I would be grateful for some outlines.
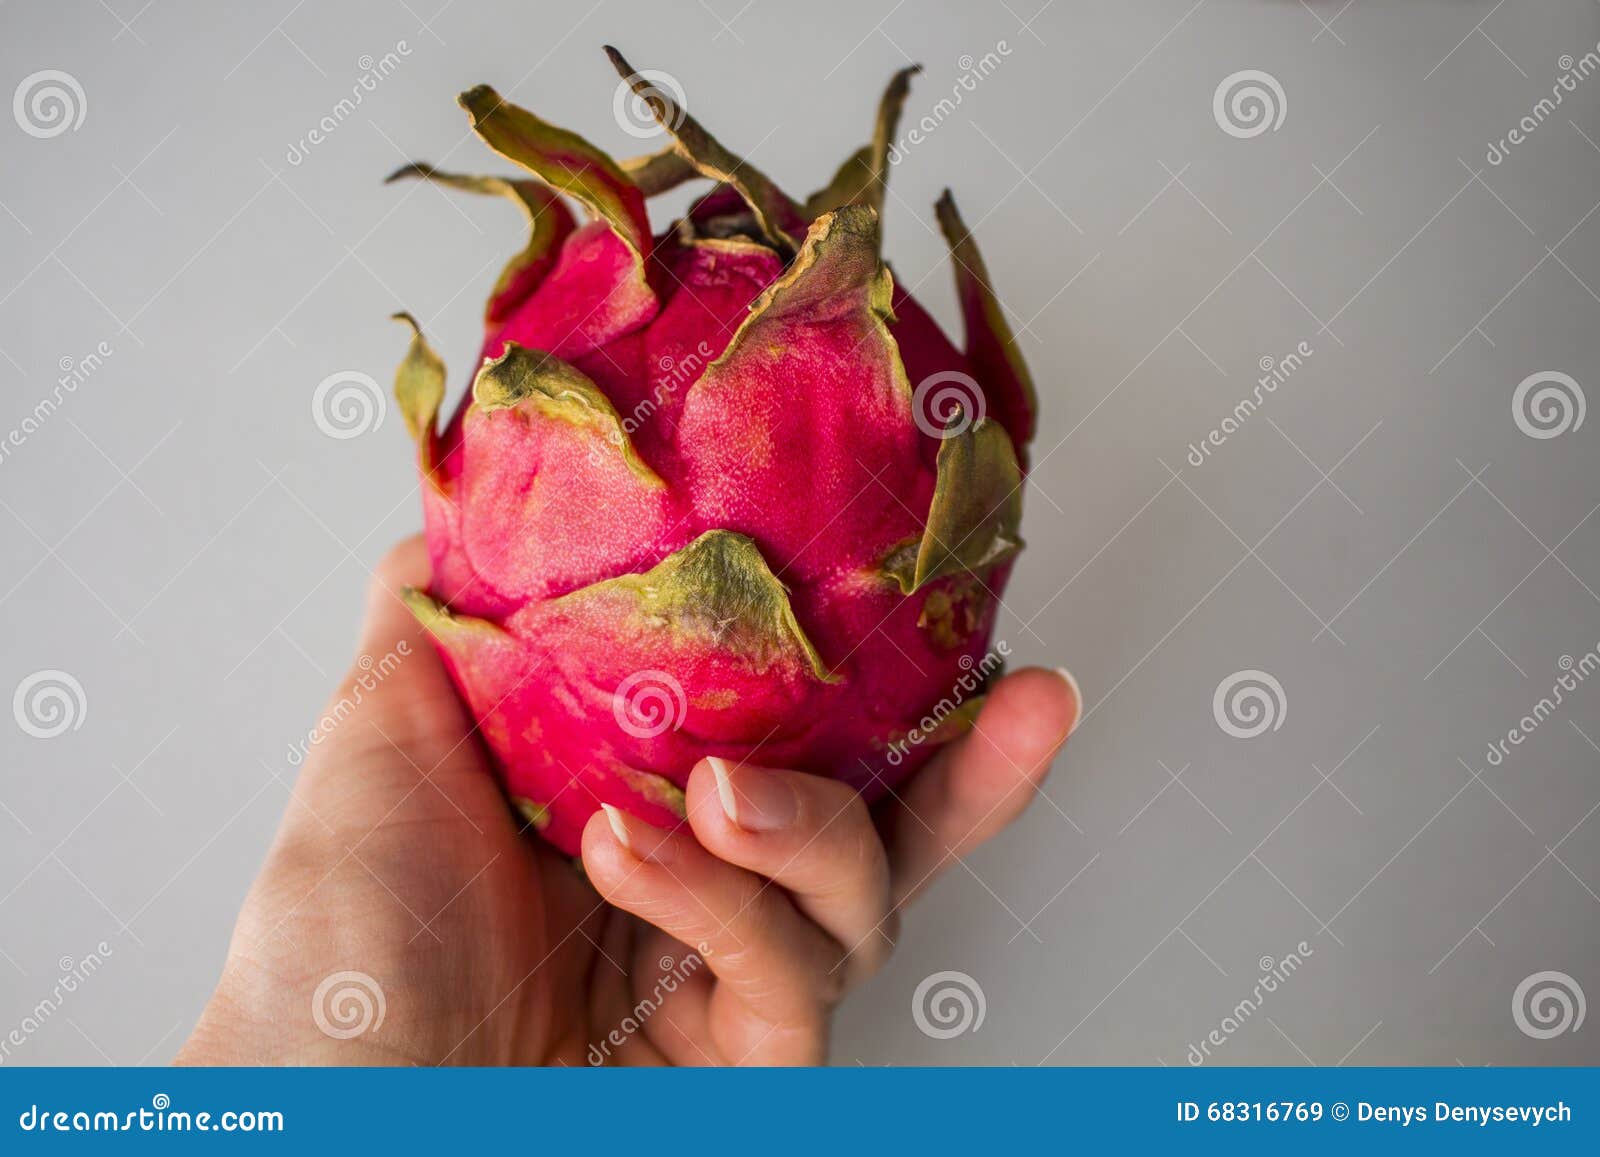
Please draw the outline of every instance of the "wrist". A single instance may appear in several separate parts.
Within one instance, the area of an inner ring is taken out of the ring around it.
[[[173,1059],[175,1065],[217,1067],[275,1066],[390,1066],[422,1063],[406,1050],[374,1040],[370,1032],[351,1037],[330,1034],[318,1024],[309,987],[302,1000],[296,999],[302,986],[278,983],[266,984],[242,980],[232,967],[210,997],[190,1035]]]

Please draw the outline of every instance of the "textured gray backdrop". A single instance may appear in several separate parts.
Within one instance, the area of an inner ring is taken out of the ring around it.
[[[906,120],[931,126],[892,174],[886,242],[897,272],[947,325],[956,322],[948,265],[930,205],[948,182],[975,228],[1045,398],[1020,565],[999,630],[1021,660],[1071,665],[1090,708],[1047,792],[1013,834],[954,871],[914,913],[897,961],[840,1012],[838,1063],[1184,1063],[1214,1029],[1210,1063],[1567,1063],[1600,1061],[1600,1024],[1578,1012],[1600,989],[1600,677],[1585,680],[1600,642],[1600,420],[1580,408],[1600,401],[1600,76],[1592,76],[1600,13],[1589,0],[1275,0],[701,3],[380,0],[358,3],[11,0],[0,8],[0,95],[21,91],[0,131],[0,658],[0,822],[0,1037],[18,1032],[5,1063],[166,1061],[180,1043],[217,971],[234,911],[286,803],[288,745],[306,731],[349,653],[368,566],[420,522],[399,415],[354,438],[327,437],[313,415],[317,384],[345,370],[387,381],[404,339],[386,314],[409,307],[459,369],[474,349],[481,296],[520,235],[505,207],[378,180],[405,157],[493,169],[452,98],[480,80],[618,153],[642,151],[615,123],[603,40],[672,75],[720,138],[802,194],[864,138],[881,84],[896,66],[922,61]],[[1223,430],[1262,372],[1303,344],[1302,364]],[[924,1001],[955,1015],[948,1038],[922,1031],[912,1003],[924,978]],[[101,955],[99,971],[57,1000],[58,977]],[[386,72],[347,116],[335,110],[370,70]],[[1239,87],[1266,94],[1265,121],[1227,99]],[[1225,682],[1265,694],[1232,714]]]

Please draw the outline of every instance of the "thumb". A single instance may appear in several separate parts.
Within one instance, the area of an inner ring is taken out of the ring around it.
[[[402,596],[406,588],[426,588],[431,568],[423,537],[418,535],[398,543],[374,568],[355,659],[332,698],[328,714],[341,723],[352,723],[346,741],[360,751],[375,745],[393,756],[404,752],[425,772],[462,746],[473,730],[473,718],[459,697],[431,637],[415,617]]]
[[[416,535],[399,543],[382,559],[373,573],[358,645],[358,656],[371,656],[404,641],[413,648],[426,640],[426,634],[402,598],[405,588],[425,588],[430,578],[431,567],[423,535]]]
[[[459,697],[431,639],[401,598],[405,587],[426,587],[430,563],[420,535],[396,546],[375,568],[355,658],[312,730],[299,789],[307,798],[359,802],[357,810],[370,813],[386,795],[398,799],[416,792],[424,779],[456,800],[463,791],[476,805],[502,808],[486,766],[471,715]]]

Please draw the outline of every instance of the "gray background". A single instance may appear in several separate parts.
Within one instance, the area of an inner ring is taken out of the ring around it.
[[[1588,79],[1498,167],[1485,154],[1600,37],[1593,2],[910,2],[524,4],[471,0],[323,4],[14,0],[0,8],[0,96],[42,68],[69,71],[86,94],[82,126],[42,140],[0,117],[0,433],[21,426],[68,360],[108,343],[113,355],[0,465],[0,693],[45,668],[68,671],[85,690],[77,727],[46,741],[0,725],[0,1036],[103,938],[115,953],[9,1063],[165,1061],[179,1045],[217,971],[235,909],[286,803],[288,745],[306,731],[349,653],[368,567],[420,521],[402,422],[336,441],[312,421],[311,393],[328,374],[355,369],[386,382],[404,343],[388,312],[413,309],[463,379],[485,290],[520,234],[507,208],[378,179],[406,157],[493,171],[452,97],[480,80],[622,155],[643,150],[615,124],[603,40],[681,81],[692,107],[724,141],[802,195],[864,138],[889,71],[919,59],[908,121],[954,90],[966,57],[1010,53],[892,174],[886,242],[898,275],[949,326],[956,320],[948,263],[930,205],[948,182],[981,242],[1045,398],[1020,565],[999,630],[1021,660],[1072,666],[1090,709],[1042,800],[1011,835],[952,871],[912,916],[900,956],[838,1016],[839,1063],[1185,1063],[1185,1053],[1253,991],[1263,959],[1310,947],[1301,969],[1214,1054],[1216,1063],[1564,1063],[1600,1061],[1600,1022],[1541,1041],[1518,1031],[1511,996],[1525,976],[1554,969],[1600,1000],[1600,678],[1586,683],[1498,768],[1484,755],[1600,637],[1600,416],[1551,439],[1527,437],[1513,420],[1512,392],[1530,373],[1566,371],[1599,405],[1600,77]],[[1212,114],[1216,86],[1243,68],[1271,72],[1287,98],[1282,126],[1245,140],[1224,133]],[[945,969],[966,973],[985,996],[982,1026],[942,1041],[920,1032],[911,1005],[919,981]],[[1282,683],[1281,726],[1251,740],[1226,735],[1212,714],[1218,683],[1253,668]],[[1304,341],[1314,355],[1200,467],[1186,453],[1251,390],[1259,363]],[[411,53],[301,164],[286,154],[400,40]]]

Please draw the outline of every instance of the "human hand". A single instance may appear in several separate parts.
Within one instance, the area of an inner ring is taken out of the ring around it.
[[[393,551],[377,569],[360,650],[364,656],[405,655],[375,686],[358,664],[333,698],[356,704],[309,753],[279,833],[241,911],[220,982],[177,1060],[189,1064],[817,1064],[825,1060],[831,1010],[845,992],[880,968],[893,947],[901,910],[942,871],[1002,829],[1025,808],[1082,711],[1076,684],[1047,670],[1019,670],[994,686],[972,730],[872,811],[840,782],[800,773],[704,760],[686,785],[687,820],[670,832],[613,809],[597,812],[583,833],[582,872],[529,833],[502,796],[474,727],[432,645],[397,595],[403,586],[425,586],[429,564],[421,540],[413,538]],[[338,1001],[345,985],[367,992],[368,1009]]]

